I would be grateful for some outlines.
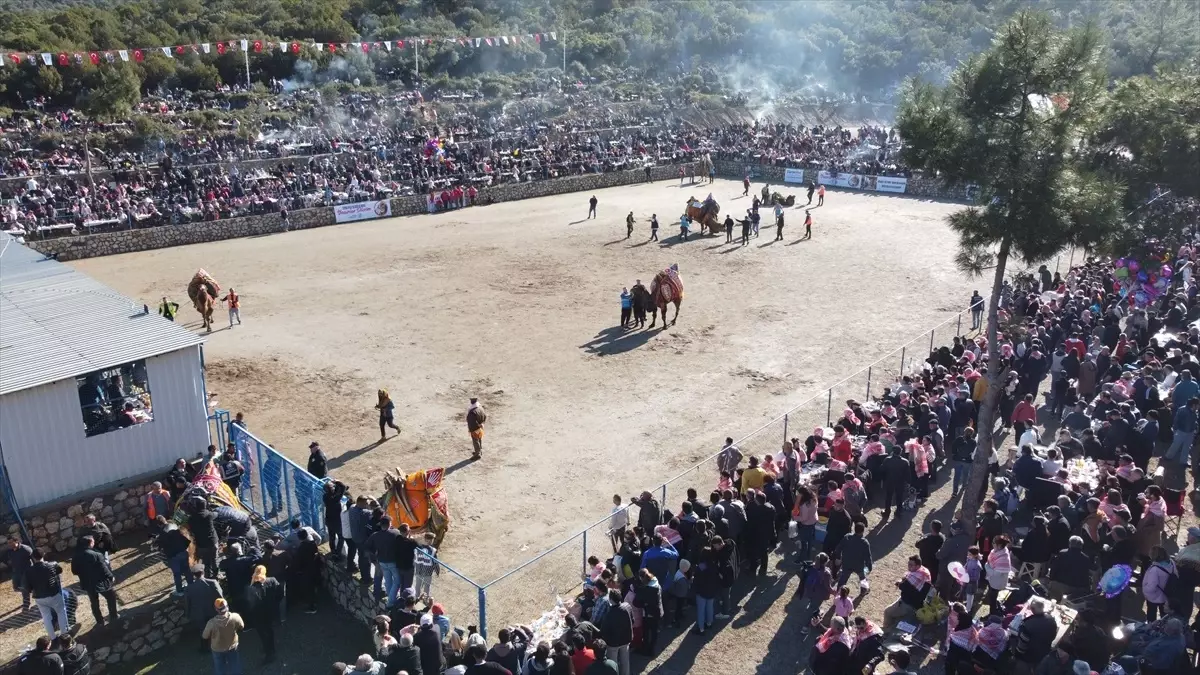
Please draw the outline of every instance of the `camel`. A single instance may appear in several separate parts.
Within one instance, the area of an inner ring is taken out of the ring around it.
[[[204,327],[207,332],[212,332],[213,317],[216,300],[213,296],[209,294],[207,287],[201,286],[195,298],[193,298],[193,303],[196,310],[201,315]]]
[[[380,501],[386,514],[391,516],[393,523],[404,523],[414,530],[432,532],[435,536],[434,546],[439,547],[449,527],[450,518],[446,496],[442,488],[442,481],[445,475],[444,469],[436,468],[405,473],[397,467],[394,474],[386,470],[383,479],[385,491]]]
[[[203,269],[199,269],[187,287],[188,296],[192,300],[194,308],[201,315],[204,326],[209,333],[212,329],[213,314],[221,288],[216,280]]]
[[[678,272],[678,265],[674,263],[671,267],[656,274],[651,284],[650,291],[652,318],[650,328],[654,328],[659,313],[661,312],[663,319],[663,330],[676,323],[683,298],[683,284]],[[674,304],[675,308],[674,316],[668,325],[666,317],[668,304]]]
[[[723,230],[723,227],[717,218],[720,211],[720,206],[714,201],[711,207],[709,207],[706,213],[702,202],[694,200],[689,200],[686,209],[686,214],[690,220],[701,224],[702,230],[706,228],[709,234],[716,234]]]

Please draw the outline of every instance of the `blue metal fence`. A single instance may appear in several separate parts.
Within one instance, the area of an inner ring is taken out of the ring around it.
[[[228,425],[229,440],[236,446],[239,459],[245,469],[237,494],[244,506],[253,512],[274,529],[281,532],[289,531],[289,522],[296,518],[304,525],[312,528],[325,537],[326,531],[322,510],[323,485],[329,479],[318,479],[239,425]]]

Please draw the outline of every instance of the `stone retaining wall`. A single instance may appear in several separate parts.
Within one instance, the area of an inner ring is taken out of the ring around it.
[[[344,562],[323,556],[322,584],[326,593],[339,607],[366,626],[372,626],[374,617],[385,612],[385,605],[373,597],[373,586],[360,584],[356,578],[346,571]]]
[[[82,501],[64,503],[46,510],[22,512],[34,546],[49,553],[61,553],[75,546],[77,529],[84,525],[84,516],[90,513],[96,515],[99,521],[107,525],[115,536],[145,528],[147,523],[141,500],[150,488],[149,483],[130,487]],[[0,546],[6,545],[9,538],[20,538],[20,527],[14,523],[4,532],[0,532]],[[7,570],[7,565],[0,565],[0,570]]]
[[[281,230],[278,213],[248,217],[52,239],[27,241],[30,247],[64,261],[273,233]],[[572,176],[553,179],[500,185],[481,190],[477,199],[479,205],[601,189],[645,182],[644,170],[634,170]],[[783,184],[784,167],[771,165],[747,165],[731,160],[716,160],[713,167],[721,177],[740,180],[750,167],[753,181]],[[963,189],[949,187],[935,179],[915,177],[909,179],[905,196],[964,201]],[[290,212],[293,230],[335,225],[333,208],[321,207]],[[419,215],[426,212],[426,200],[422,194],[391,199],[393,216]],[[652,180],[674,180],[678,175],[677,165],[653,167],[651,174]],[[816,171],[805,170],[805,179],[816,179]],[[895,193],[878,193],[887,196],[902,196]],[[802,185],[794,185],[797,192],[802,189]]]
[[[101,675],[117,664],[130,662],[171,645],[178,643],[187,626],[187,619],[182,598],[167,597],[162,600],[124,612],[119,626],[97,627],[79,637],[78,641],[86,646],[91,656],[91,675]],[[19,656],[6,664],[0,664],[0,675],[17,675]],[[79,596],[80,605],[76,612],[87,611],[87,596]]]

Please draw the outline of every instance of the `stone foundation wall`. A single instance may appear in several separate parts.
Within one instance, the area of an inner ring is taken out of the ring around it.
[[[78,529],[84,525],[84,516],[90,513],[96,515],[99,521],[107,525],[115,536],[145,528],[147,523],[141,500],[151,487],[147,483],[77,502],[69,502],[41,511],[22,511],[29,533],[33,540],[32,545],[52,554],[60,554],[75,546]],[[9,538],[21,538],[19,526],[14,523],[4,532],[0,532],[0,546],[6,545]],[[0,570],[7,570],[7,566],[0,564]]]
[[[26,242],[31,248],[64,261],[274,233],[281,230],[278,213],[259,216],[177,225]],[[482,205],[569,193],[590,191],[645,182],[645,173],[640,168],[634,170],[564,177],[555,179],[499,185],[481,190],[476,203]],[[713,165],[719,176],[740,181],[749,167],[753,181],[783,184],[784,167],[771,165],[748,165],[730,160],[716,160]],[[905,196],[957,201],[965,201],[964,189],[947,186],[937,179],[915,177],[909,179]],[[290,212],[293,230],[335,225],[333,208],[323,207]],[[419,215],[426,212],[426,201],[422,194],[391,199],[393,216]],[[678,165],[653,167],[651,175],[653,181],[674,180],[678,175]],[[816,178],[816,171],[806,170],[805,180]],[[799,193],[802,185],[787,184]],[[901,196],[893,193],[878,193],[885,196]]]
[[[63,261],[163,248],[280,232],[281,220],[278,212],[257,216],[199,222],[42,240],[27,240],[27,246],[47,255],[56,255]],[[332,208],[316,208],[289,212],[293,230],[330,225],[335,221]]]
[[[372,586],[360,584],[356,578],[346,571],[344,562],[334,560],[323,556],[322,584],[326,593],[337,605],[367,627],[371,626],[375,616],[385,612],[384,604],[375,600]]]
[[[171,645],[178,643],[187,626],[187,620],[182,599],[169,596],[165,599],[124,612],[119,627],[108,626],[96,628],[79,637],[78,641],[86,646],[91,656],[91,675],[101,675],[120,663],[128,663]],[[5,664],[0,664],[0,675],[17,675],[19,657]],[[77,612],[87,612],[87,597],[81,595]]]

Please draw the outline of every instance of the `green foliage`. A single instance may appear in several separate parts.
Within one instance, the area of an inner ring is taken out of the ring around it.
[[[1096,165],[1109,172],[1121,175],[1129,184],[1133,202],[1148,193],[1154,184],[1168,186],[1175,195],[1196,196],[1200,193],[1200,185],[1195,178],[1200,175],[1200,67],[1167,68],[1152,76],[1139,76],[1120,81],[1104,106],[1101,125],[1091,139],[1096,151]]]
[[[954,184],[978,184],[984,205],[955,212],[947,220],[960,239],[956,262],[961,270],[977,275],[993,269],[987,328],[988,345],[996,345],[999,322],[997,307],[1009,259],[1033,265],[1072,245],[1091,249],[1114,236],[1122,219],[1119,185],[1090,170],[1085,139],[1098,124],[1106,83],[1100,34],[1090,25],[1064,32],[1056,30],[1049,15],[1022,12],[998,32],[991,48],[962,64],[945,87],[914,83],[904,92],[896,123],[905,142],[903,158],[915,168]],[[988,361],[988,389],[980,408],[978,450],[962,509],[971,532],[979,505],[991,450],[1003,371],[999,349],[992,349]]]
[[[680,66],[691,75],[699,65],[714,65],[719,76],[705,80],[707,94],[717,87],[759,86],[773,96],[813,86],[815,92],[887,95],[904,78],[917,73],[940,84],[956,65],[988,46],[994,33],[1028,0],[887,0],[782,2],[767,0],[336,0],[321,2],[299,0],[116,0],[91,3],[56,0],[9,0],[0,11],[0,52],[79,51],[186,44],[226,39],[303,40],[307,46],[301,57],[275,52],[251,56],[252,79],[307,77],[308,65],[320,72],[338,60],[313,53],[306,43],[392,40],[414,36],[495,36],[554,30],[566,44],[570,78],[596,76],[603,68],[636,69],[657,82],[678,75]],[[1158,65],[1184,61],[1200,51],[1200,22],[1193,0],[1145,0],[1140,3],[1033,0],[1061,28],[1094,18],[1111,39],[1111,75],[1151,74]],[[452,81],[481,75],[562,66],[562,42],[523,43],[490,48],[438,43],[420,47],[421,71],[427,78],[443,74]],[[165,84],[210,85],[213,71],[152,54],[137,69],[143,92]],[[359,78],[363,83],[409,77],[415,67],[413,47],[370,56],[354,73],[334,72],[312,83]],[[17,107],[32,95],[61,96],[20,71],[39,70],[22,66],[0,69],[0,103]],[[241,53],[202,57],[227,84],[245,79]]]

